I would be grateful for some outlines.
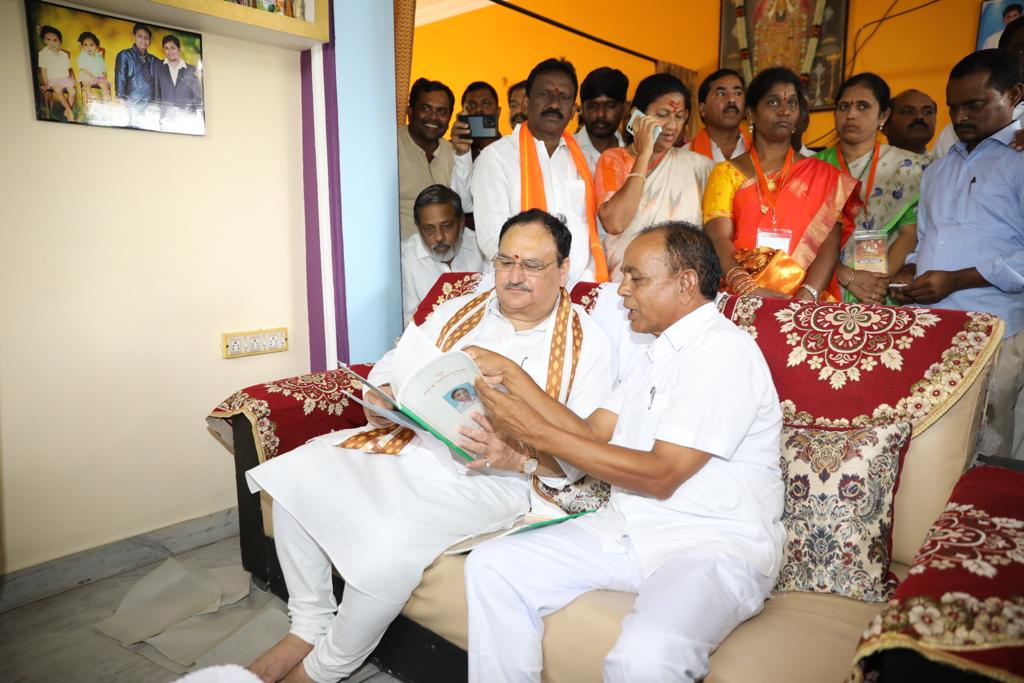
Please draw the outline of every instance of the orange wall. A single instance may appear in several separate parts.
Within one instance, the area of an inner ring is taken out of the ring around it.
[[[496,5],[422,26],[415,33],[412,76],[443,80],[460,96],[464,87],[474,80],[486,80],[496,87],[503,102],[502,129],[508,131],[504,92],[511,83],[524,79],[533,65],[548,56],[565,56],[575,63],[580,79],[597,66],[612,65],[628,74],[632,89],[639,80],[654,71],[652,64],[552,27]],[[700,79],[717,67],[720,0],[634,0],[627,5],[619,0],[519,0],[518,4],[556,20],[646,54],[697,70]],[[887,79],[894,93],[913,86],[931,94],[940,105],[939,127],[949,121],[943,105],[945,82],[950,68],[974,47],[981,0],[945,0],[908,15],[893,19],[882,25],[857,58],[856,70],[874,70]],[[859,27],[882,16],[892,0],[851,0],[848,28],[847,61],[853,55],[853,39]],[[828,133],[833,125],[831,113],[814,113],[806,141]],[[894,13],[920,4],[912,0],[898,0]],[[862,41],[873,29],[862,30]]]

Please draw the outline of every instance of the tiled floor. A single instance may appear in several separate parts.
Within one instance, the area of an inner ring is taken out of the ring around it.
[[[0,614],[0,682],[60,683],[73,681],[77,683],[163,683],[176,680],[179,676],[93,631],[92,625],[111,615],[128,589],[157,565],[150,565],[106,579]],[[239,563],[239,540],[235,537],[176,556],[184,565],[200,568],[220,567]],[[371,663],[366,665],[349,680],[353,683],[399,683],[399,679],[381,671]]]

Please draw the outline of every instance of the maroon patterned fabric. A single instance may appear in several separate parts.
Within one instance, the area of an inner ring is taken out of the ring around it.
[[[932,527],[905,580],[865,632],[857,651],[851,682],[870,681],[877,677],[878,654],[890,649],[912,649],[926,658],[1003,681],[1024,680],[1024,474],[989,466],[972,469],[959,480],[943,513]]]
[[[856,303],[822,303],[770,298],[728,296],[720,301],[720,311],[755,338],[770,367],[787,424],[828,427],[864,426],[910,421],[916,435],[936,421],[972,383],[999,345],[1004,324],[992,315],[948,310],[867,305]]]

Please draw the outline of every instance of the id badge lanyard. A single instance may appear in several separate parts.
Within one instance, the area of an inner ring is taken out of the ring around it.
[[[783,166],[776,179],[768,178],[764,172],[755,149],[752,145],[750,151],[751,158],[756,174],[756,186],[759,206],[762,216],[770,213],[771,221],[771,227],[765,227],[759,223],[756,242],[756,248],[765,247],[775,249],[789,254],[792,235],[792,230],[777,225],[777,217],[776,204],[779,194],[791,168],[794,152],[792,148],[788,150]]]

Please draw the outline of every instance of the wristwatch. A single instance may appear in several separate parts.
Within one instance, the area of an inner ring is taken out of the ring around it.
[[[537,457],[537,450],[533,446],[523,443],[523,444],[527,457],[522,464],[521,468],[521,472],[529,476],[532,476],[538,468],[539,464]]]

